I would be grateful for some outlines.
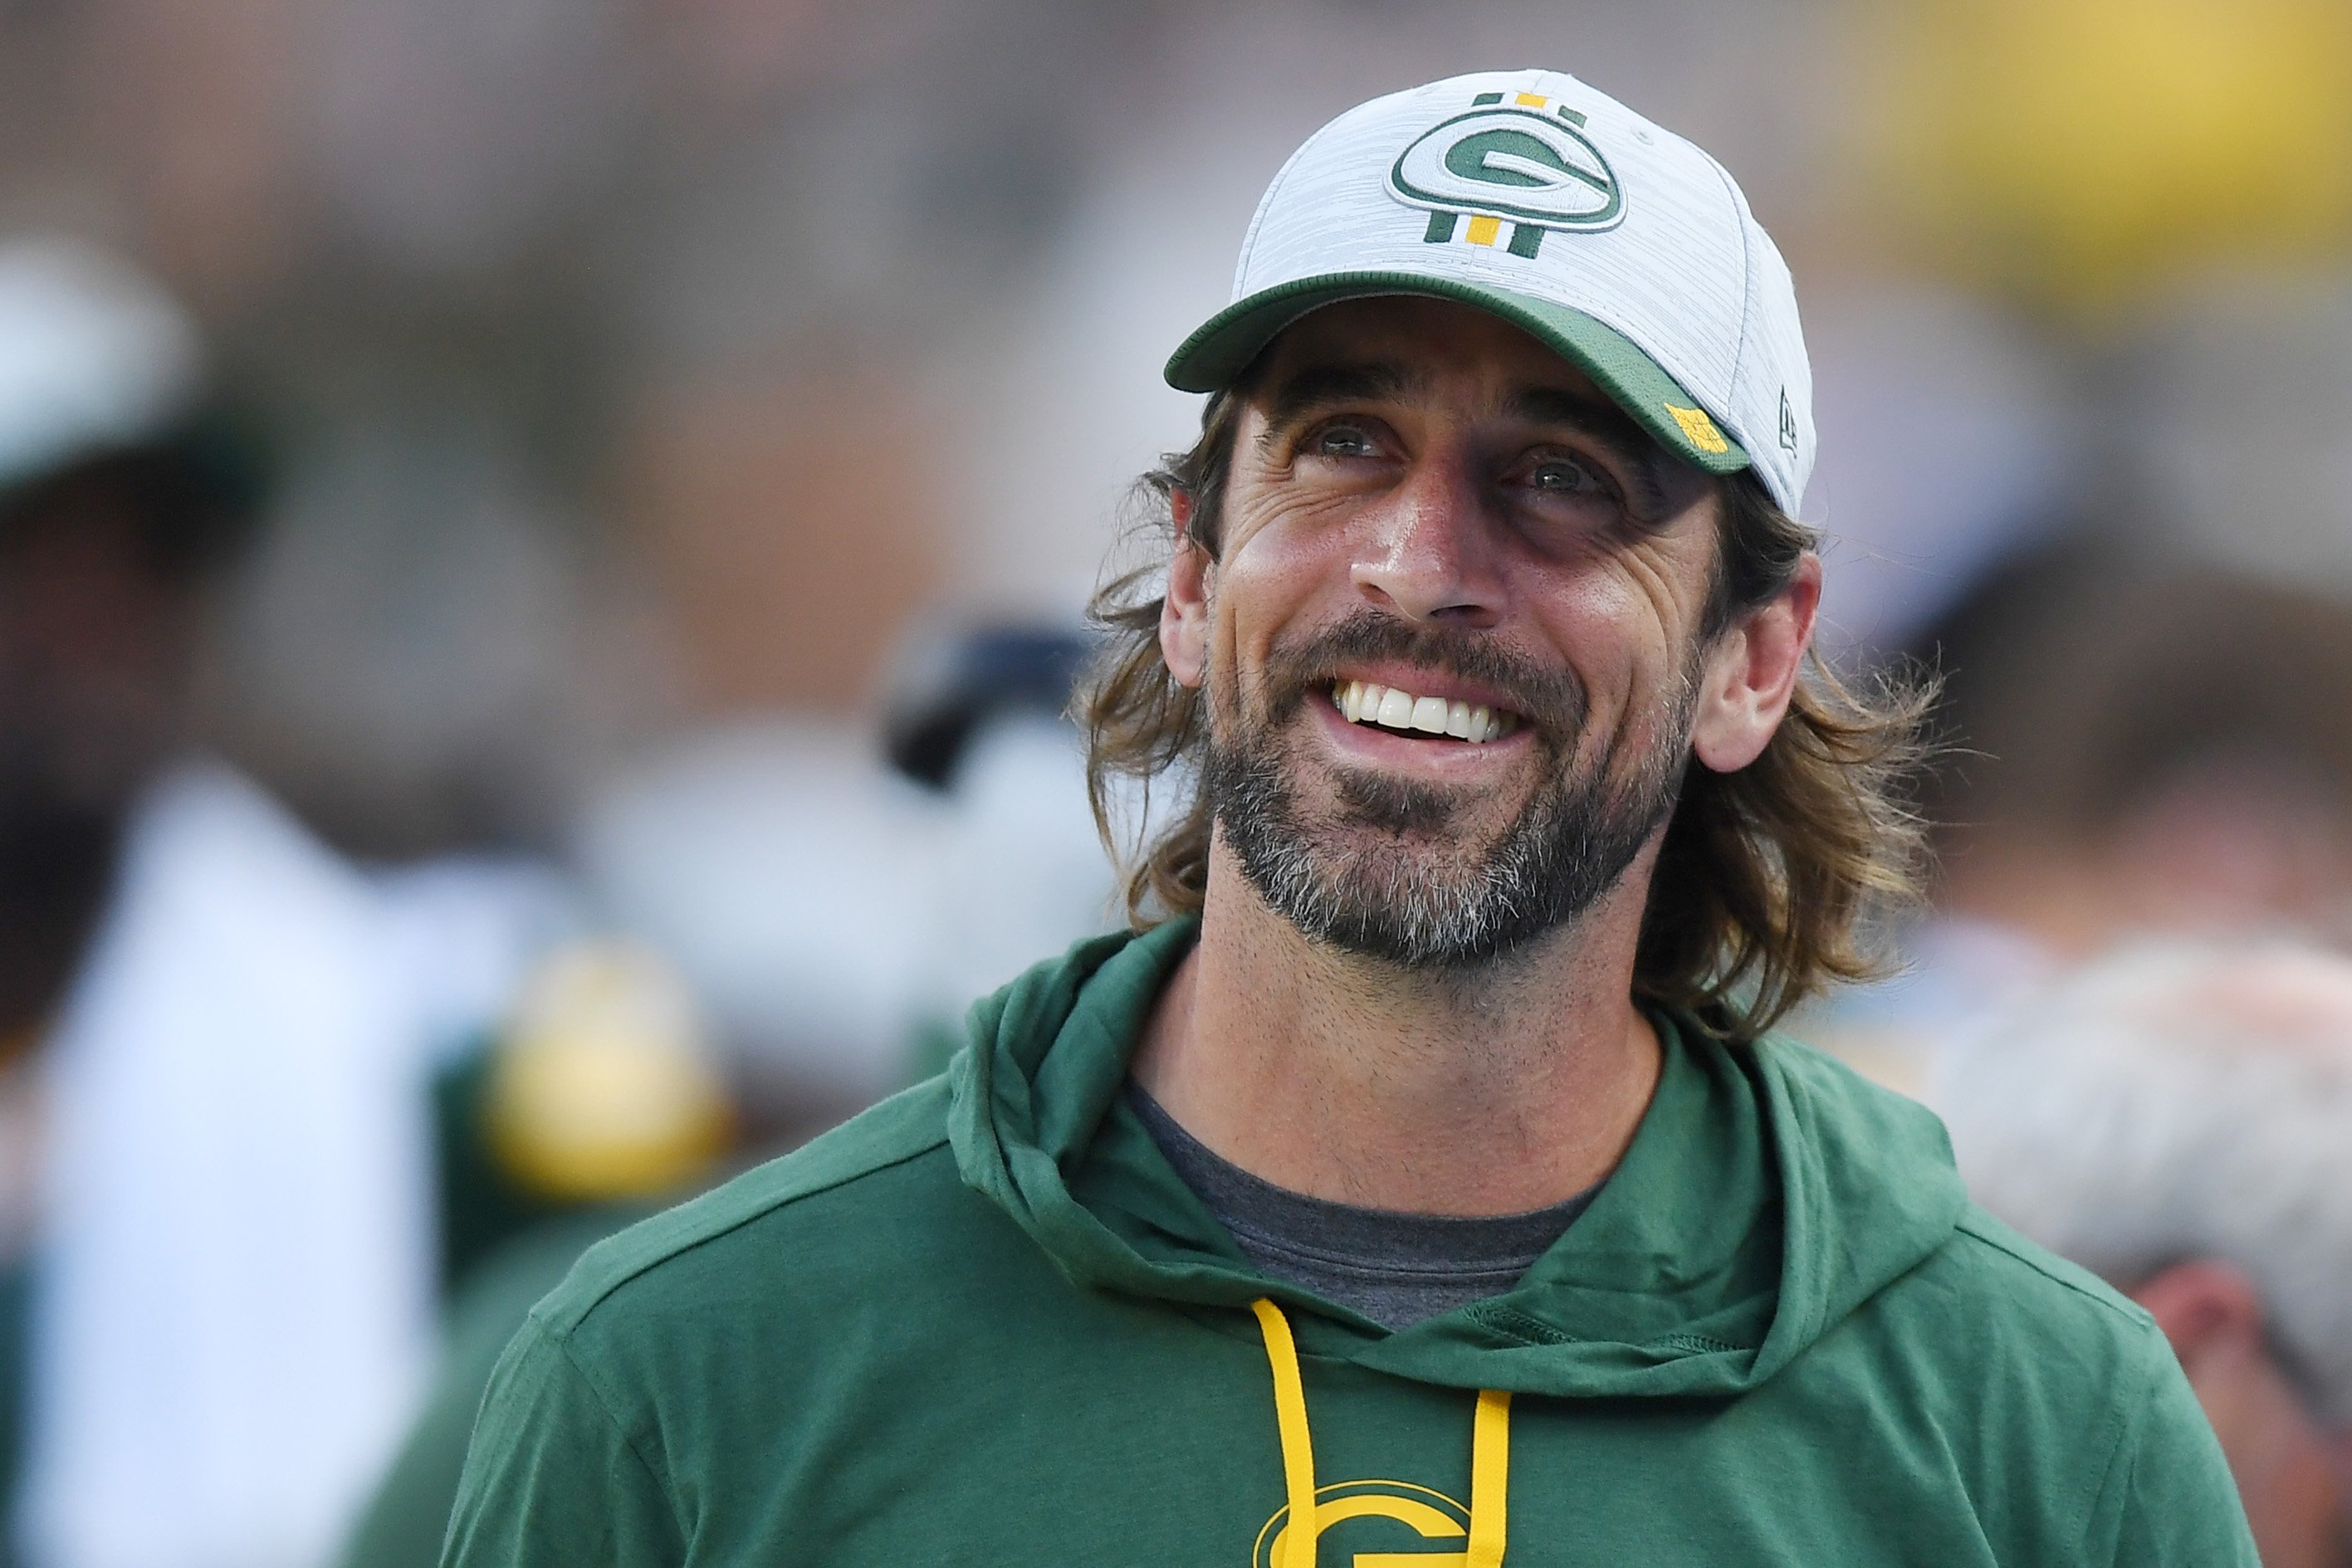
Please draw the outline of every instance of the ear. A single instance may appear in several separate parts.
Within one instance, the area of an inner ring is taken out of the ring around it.
[[[1733,772],[1749,765],[1762,753],[1788,709],[1813,632],[1821,589],[1821,564],[1812,551],[1801,554],[1786,586],[1769,601],[1739,618],[1722,632],[1705,661],[1693,731],[1694,752],[1703,765],[1717,772]]]
[[[1207,550],[1193,543],[1189,528],[1193,510],[1192,495],[1179,488],[1170,494],[1171,515],[1177,536],[1176,549],[1171,560],[1160,625],[1160,639],[1166,665],[1180,685],[1195,688],[1202,684],[1207,654],[1210,577],[1215,566]]]
[[[2220,1354],[2236,1355],[2263,1347],[2265,1315],[2259,1295],[2250,1279],[2231,1264],[2213,1259],[2195,1259],[2165,1268],[2128,1293],[2155,1318],[2184,1366],[2193,1374],[2200,1364]]]

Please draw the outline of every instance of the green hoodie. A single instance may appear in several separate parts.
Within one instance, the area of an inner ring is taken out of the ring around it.
[[[1969,1207],[1934,1117],[1792,1043],[1730,1049],[1669,1018],[1660,1086],[1623,1162],[1586,1212],[1510,1292],[1395,1333],[1256,1272],[1168,1166],[1118,1091],[1159,986],[1195,934],[1183,924],[1083,945],[979,1005],[953,1067],[799,1151],[591,1250],[508,1348],[480,1416],[444,1561],[453,1564],[1079,1564],[1139,1568],[1541,1568],[1564,1564],[2255,1565],[2224,1461],[2165,1342],[2143,1312]]]

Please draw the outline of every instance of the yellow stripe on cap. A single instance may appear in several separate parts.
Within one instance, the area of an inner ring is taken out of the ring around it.
[[[1466,239],[1473,244],[1490,246],[1496,243],[1501,225],[1498,218],[1486,215],[1477,215],[1471,218],[1466,227]]]
[[[1696,408],[1686,408],[1668,402],[1664,405],[1686,437],[1701,451],[1711,454],[1720,454],[1729,450],[1729,444],[1706,412]]]
[[[1548,107],[1549,101],[1548,98],[1542,95],[1528,92],[1519,92],[1515,97],[1514,101],[1517,106],[1540,110]]]

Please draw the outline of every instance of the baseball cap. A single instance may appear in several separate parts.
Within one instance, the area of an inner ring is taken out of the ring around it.
[[[92,453],[152,437],[190,413],[203,389],[196,326],[163,290],[131,264],[106,251],[60,236],[0,242],[0,486],[12,484]]]
[[[1751,467],[1782,508],[1796,513],[1815,453],[1810,369],[1787,266],[1727,172],[1706,152],[1566,73],[1532,69],[1464,75],[1381,97],[1340,114],[1298,148],[1263,196],[1243,244],[1231,303],[1190,336],[1169,361],[1165,378],[1180,391],[1210,392],[1230,383],[1278,333],[1313,309],[1342,300],[1402,293],[1460,300],[1512,322],[1587,372],[1648,433],[1695,466],[1721,475]]]

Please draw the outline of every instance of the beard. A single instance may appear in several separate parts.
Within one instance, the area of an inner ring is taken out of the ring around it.
[[[1270,657],[1255,713],[1238,686],[1213,695],[1201,785],[1229,849],[1259,896],[1311,940],[1405,968],[1436,972],[1486,968],[1579,917],[1618,882],[1677,803],[1697,685],[1695,656],[1685,670],[1664,721],[1638,743],[1622,737],[1579,770],[1574,764],[1588,707],[1582,687],[1568,672],[1539,669],[1475,634],[1443,626],[1415,626],[1367,609]],[[1345,768],[1331,775],[1329,806],[1309,809],[1284,735],[1309,701],[1324,700],[1339,668],[1350,662],[1392,657],[1491,686],[1531,729],[1544,781],[1514,819],[1480,838],[1465,821],[1486,802],[1486,792]]]

